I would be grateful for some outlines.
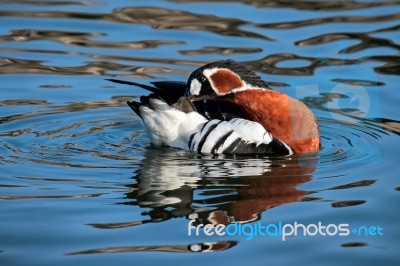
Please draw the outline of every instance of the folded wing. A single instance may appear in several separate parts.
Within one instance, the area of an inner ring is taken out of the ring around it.
[[[159,98],[165,101],[168,105],[172,105],[177,108],[185,112],[191,111],[191,109],[195,109],[198,113],[211,120],[216,119],[227,121],[231,120],[233,118],[244,118],[246,117],[240,106],[233,102],[221,99],[203,100],[199,100],[191,101],[192,108],[187,108],[187,102],[184,101],[185,105],[177,104],[179,102],[180,98],[184,96],[186,89],[186,83],[179,81],[164,81],[150,82],[155,86],[151,86],[139,83],[128,81],[113,79],[106,79],[112,82],[139,87],[151,92],[150,98]],[[138,109],[141,103],[133,102],[128,102],[128,104],[135,113],[139,115]],[[146,99],[141,97],[140,101],[146,104]]]

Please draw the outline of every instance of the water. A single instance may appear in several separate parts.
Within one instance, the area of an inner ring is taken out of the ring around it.
[[[241,265],[249,263],[256,265],[305,263],[309,265],[332,264],[395,264],[400,262],[399,249],[399,147],[400,1],[244,1],[240,3],[209,1],[68,1],[1,1],[0,6],[0,168],[0,265],[111,265],[159,264],[166,262],[196,265],[207,263]],[[315,112],[320,125],[323,149],[319,153],[285,158],[243,158],[198,156],[174,149],[152,147],[139,120],[126,105],[126,101],[147,93],[140,89],[106,82],[105,78],[118,78],[145,83],[157,80],[186,80],[191,71],[208,62],[230,58],[238,60],[254,70],[275,88],[303,101]],[[349,229],[374,226],[383,228],[383,235],[350,232],[348,236],[291,236],[284,241],[278,236],[255,236],[249,241],[246,236],[188,235],[188,223],[193,218],[196,224],[226,224],[239,221],[242,225],[295,224],[349,224]]]

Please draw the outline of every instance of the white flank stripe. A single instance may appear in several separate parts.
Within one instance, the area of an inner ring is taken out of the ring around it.
[[[259,123],[243,119],[237,118],[232,119],[228,122],[232,125],[232,129],[240,135],[243,140],[253,142],[258,142],[267,144],[271,142],[273,138],[271,134],[265,130],[265,128],[260,124]]]
[[[220,154],[221,154],[235,141],[241,137],[235,132],[233,132],[218,149],[215,153]]]
[[[288,155],[293,155],[294,153],[290,147],[289,148],[289,144],[288,146],[285,142],[281,142],[287,149],[288,151]]]
[[[196,133],[194,137],[193,138],[192,143],[191,147],[192,146],[190,150],[195,151],[199,150],[198,149],[198,146],[201,140],[206,133],[207,133],[210,126],[214,125],[222,121],[218,120],[212,120],[207,123],[207,124],[203,129],[202,131]]]
[[[236,118],[229,121],[225,121],[215,120],[210,121],[202,131],[195,134],[193,138],[192,143],[190,150],[197,151],[199,147],[199,143],[212,125],[219,123],[216,128],[211,131],[204,142],[200,152],[204,154],[210,153],[215,145],[219,140],[222,137],[229,132],[234,131],[214,153],[220,154],[224,152],[235,140],[239,139],[249,143],[255,143],[259,145],[263,143],[268,145],[273,139],[270,133],[267,132],[262,125],[256,122],[238,118]]]
[[[232,128],[226,121],[223,121],[209,134],[201,149],[201,153],[211,153],[211,151],[214,146],[219,140],[219,139],[233,129]]]

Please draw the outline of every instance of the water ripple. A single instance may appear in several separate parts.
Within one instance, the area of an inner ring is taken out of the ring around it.
[[[13,30],[7,35],[0,36],[0,42],[25,42],[39,40],[46,40],[58,42],[66,45],[88,47],[108,48],[123,49],[145,49],[156,48],[162,45],[176,45],[182,44],[186,43],[182,41],[164,40],[145,40],[134,42],[120,42],[108,41],[92,40],[90,39],[105,36],[104,33],[73,32],[69,31],[56,31],[29,29],[21,29],[19,30]]]
[[[389,21],[394,21],[400,19],[400,14],[396,13],[392,14],[388,14],[376,16],[341,16],[327,17],[314,19],[310,19],[298,21],[279,23],[259,23],[257,26],[261,28],[282,29],[291,29],[310,26],[319,25],[327,23],[367,23]]]
[[[390,1],[360,2],[353,0],[334,2],[336,1],[323,1],[319,0],[315,1],[303,0],[296,1],[286,0],[273,1],[265,0],[242,0],[241,2],[245,4],[263,8],[292,8],[300,10],[327,11],[335,11],[352,10],[370,8],[386,6],[395,6],[399,4],[399,1]],[[206,2],[211,3],[220,2],[222,3],[230,1],[226,0],[207,0],[203,1],[197,0],[172,0],[173,2],[184,3],[195,3]]]

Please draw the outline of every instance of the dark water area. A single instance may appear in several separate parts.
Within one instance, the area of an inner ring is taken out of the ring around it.
[[[200,265],[204,264],[255,265],[297,264],[320,265],[394,265],[400,263],[399,247],[400,135],[399,103],[400,99],[400,1],[251,1],[67,1],[2,0],[0,7],[0,265],[158,265],[164,263]],[[108,82],[107,77],[146,83],[158,80],[185,81],[193,70],[207,63],[224,59],[234,59],[254,70],[275,89],[301,100],[313,110],[319,122],[323,147],[320,152],[286,157],[253,157],[201,156],[170,148],[158,148],[151,145],[139,119],[125,103],[147,93],[141,89]],[[241,234],[209,235],[189,228],[199,225],[234,225],[243,229]],[[304,236],[302,229],[284,238],[273,229],[297,223],[310,227],[310,231]],[[329,234],[321,235],[314,230],[319,223],[330,227]],[[254,227],[270,225],[270,235],[262,235]],[[334,228],[347,223],[348,235],[341,235]]]

